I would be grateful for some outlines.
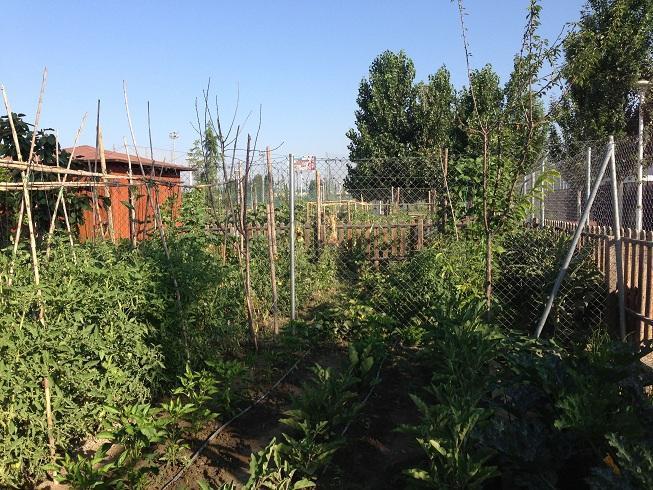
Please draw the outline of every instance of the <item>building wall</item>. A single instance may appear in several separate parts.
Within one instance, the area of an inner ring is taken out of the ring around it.
[[[157,202],[162,212],[164,221],[172,215],[172,222],[176,220],[181,204],[180,172],[167,170],[160,176],[158,171],[153,180],[161,185],[151,185],[149,198],[145,183],[141,183],[131,187],[135,191],[136,211],[136,235],[138,240],[142,240],[156,231],[154,210]],[[92,207],[84,212],[83,224],[79,228],[80,241],[109,239],[107,210],[102,199],[105,194],[104,186],[78,191],[88,197]],[[130,226],[129,191],[128,178],[120,168],[112,168],[108,166],[108,172],[114,175],[123,174],[125,179],[112,179],[110,188],[111,214],[113,218],[114,234],[117,239],[130,239]],[[97,208],[93,210],[93,197],[94,191],[98,197],[97,202]]]

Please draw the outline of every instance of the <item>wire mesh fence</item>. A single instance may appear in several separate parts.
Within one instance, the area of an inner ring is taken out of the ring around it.
[[[450,300],[437,286],[439,274],[460,274],[459,283],[484,294],[483,239],[464,232],[474,226],[474,197],[479,183],[469,182],[452,190],[446,154],[390,159],[296,158],[256,151],[252,156],[211,163],[213,169],[197,169],[193,185],[186,184],[177,168],[150,175],[78,175],[64,188],[65,202],[84,201],[76,210],[70,231],[76,241],[129,239],[135,242],[158,235],[158,228],[182,229],[189,210],[202,216],[201,225],[214,238],[220,260],[245,260],[244,249],[252,266],[253,307],[264,323],[282,321],[293,316],[293,297],[297,309],[307,309],[316,298],[341,292],[364,297],[379,311],[401,321],[430,318],[434,305]],[[542,331],[565,342],[578,340],[603,324],[619,328],[619,277],[623,278],[623,310],[627,312],[627,332],[638,341],[651,339],[652,280],[649,266],[653,249],[653,179],[647,172],[639,179],[640,148],[636,139],[621,139],[612,146],[606,142],[587,144],[570,154],[537,162],[520,187],[529,204],[523,225],[496,239],[493,261],[492,319],[499,324],[531,332],[536,331],[561,269],[567,270]],[[45,237],[53,217],[58,233],[65,233],[68,218],[53,206],[62,183],[34,173],[29,184],[44,223],[39,232]],[[6,246],[14,241],[20,182],[2,192],[2,225]],[[564,262],[578,225],[585,224],[566,268]],[[622,251],[617,250],[616,217],[621,217]],[[435,264],[439,261],[458,262],[458,271]],[[616,182],[611,178],[613,160]],[[450,246],[459,239],[462,245]]]
[[[554,158],[550,155],[541,162],[539,169],[524,178],[524,189],[532,188],[539,177],[548,176],[551,180],[549,187],[541,195],[541,199],[534,199],[528,226],[534,227],[533,238],[539,234],[550,243],[546,255],[540,252],[536,243],[525,246],[535,258],[502,256],[503,270],[520,269],[527,265],[548,264],[549,273],[535,274],[531,281],[523,280],[527,273],[523,272],[518,288],[501,291],[506,296],[519,296],[526,302],[535,295],[536,313],[525,319],[532,327],[539,322],[549,296],[562,267],[565,273],[544,329],[565,341],[577,340],[600,325],[607,325],[627,336],[636,344],[651,340],[651,293],[648,254],[652,245],[649,239],[653,225],[653,189],[651,185],[650,156],[636,138],[625,138],[615,141],[613,147],[608,141],[580,144],[576,151]],[[571,238],[578,233],[578,244],[570,251]],[[542,281],[546,284],[547,298],[540,293]],[[566,255],[570,258],[568,267],[564,267]],[[510,317],[506,320],[514,322],[516,318]]]

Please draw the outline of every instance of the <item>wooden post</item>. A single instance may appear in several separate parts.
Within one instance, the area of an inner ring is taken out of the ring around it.
[[[419,216],[417,224],[417,231],[418,235],[417,240],[417,245],[418,251],[422,249],[424,245],[424,225],[423,218]]]
[[[276,336],[279,332],[277,321],[277,306],[278,300],[276,278],[276,228],[274,210],[274,200],[273,177],[270,148],[266,146],[266,158],[268,178],[268,191],[267,214],[268,236],[268,252],[270,263],[270,274],[272,298],[273,331]]]
[[[316,241],[318,249],[321,245],[322,239],[322,208],[321,187],[320,174],[317,169],[315,172],[316,198]]]
[[[131,159],[128,148],[126,138],[123,138],[123,142],[128,161],[128,189],[129,211],[129,221],[130,241],[133,249],[137,247],[137,229],[136,206],[136,197],[134,194],[133,172]]]
[[[98,144],[100,156],[101,170],[103,176],[104,194],[105,199],[104,201],[105,211],[107,215],[108,228],[111,241],[115,243],[116,241],[112,211],[111,200],[111,194],[107,179],[107,170],[103,140],[101,127],[98,124]]]

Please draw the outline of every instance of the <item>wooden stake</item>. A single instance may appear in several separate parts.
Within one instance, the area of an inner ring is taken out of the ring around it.
[[[274,209],[274,188],[272,167],[270,150],[269,145],[266,149],[266,157],[268,180],[268,187],[267,198],[268,196],[267,209],[268,241],[268,251],[270,263],[270,275],[272,295],[272,306],[273,328],[274,333],[276,336],[279,332],[277,321],[277,308],[278,302],[276,278],[276,229]]]
[[[254,321],[254,311],[252,298],[251,277],[250,257],[248,228],[246,218],[247,186],[241,187],[241,198],[240,202],[241,212],[241,235],[242,239],[241,243],[243,247],[245,266],[245,274],[244,281],[248,321],[251,339],[255,350],[258,351],[257,333]],[[251,165],[250,154],[251,136],[248,134],[247,144],[245,166],[245,183],[248,179]]]
[[[130,210],[129,208],[130,224],[130,239],[132,248],[136,248],[137,244],[136,213],[136,200],[134,194],[133,176],[131,159],[128,148],[126,138],[123,137],[123,142],[128,161],[128,195]]]
[[[65,208],[65,202],[63,199],[63,189],[67,179],[68,174],[64,174],[63,179],[59,178],[61,174],[57,174],[59,184],[59,190],[53,211],[50,223],[48,234],[46,240],[46,257],[49,258],[50,252],[51,237],[52,237],[56,223],[55,219],[58,212],[59,205],[63,202],[64,206],[64,213],[67,218],[67,211]],[[75,136],[73,147],[68,159],[66,170],[69,170],[76,150],[79,137],[86,123],[87,114],[84,115]],[[69,228],[69,222],[67,226],[72,246],[72,236]],[[58,161],[58,156],[57,159],[57,169],[59,168]]]
[[[102,131],[101,127],[98,124],[98,145],[100,156],[101,171],[103,176],[104,192],[104,198],[105,196],[104,205],[106,214],[110,239],[115,245],[116,241],[111,202],[111,194],[106,177],[107,175],[107,170],[103,140]]]
[[[26,213],[28,224],[34,281],[37,288],[37,296],[39,300],[39,320],[44,324],[44,308],[40,286],[39,263],[37,253],[34,226],[32,216],[30,194],[28,189],[29,167],[34,151],[36,135],[39,125],[43,98],[47,77],[47,69],[45,69],[43,75],[34,126],[28,161],[28,167],[26,171],[21,172],[23,187],[23,199],[24,205],[20,209]],[[17,133],[13,121],[13,117],[6,93],[5,87],[0,87],[3,94],[4,103],[7,110],[9,120],[13,139],[17,147],[19,147]],[[16,234],[15,250],[20,239],[20,231],[22,227],[19,227]],[[11,272],[13,272],[14,263],[14,259],[12,258]]]
[[[150,189],[146,182],[146,192],[147,198],[153,209],[155,222],[159,224],[158,228],[165,256],[169,263],[171,259],[164,229],[161,221],[160,208],[158,202],[158,197],[155,192],[153,198],[150,198]],[[144,170],[136,142],[130,115],[127,98],[126,82],[123,82],[125,104],[132,140],[136,155],[143,177],[145,177]],[[184,344],[186,359],[188,361],[190,357],[189,347],[185,321],[185,317],[182,316],[182,320],[181,327]],[[175,298],[178,309],[181,313],[181,296],[178,282],[174,273],[171,273],[173,284],[175,291]],[[150,152],[152,155],[153,151],[151,146]],[[156,203],[152,200],[156,198]],[[154,165],[153,158],[152,165]]]
[[[8,285],[11,287],[17,253],[24,213],[25,200],[21,199],[20,208],[18,217],[16,233],[13,246],[12,259],[10,265],[8,277]],[[0,85],[0,89],[2,92],[4,104],[6,109],[14,143],[19,161],[22,163],[23,160],[18,138],[13,119],[13,115],[4,86]],[[21,173],[22,177],[24,174],[24,169]]]
[[[74,264],[77,264],[75,251],[74,246],[74,242],[71,229],[65,200],[62,200],[62,209],[63,211],[65,224],[70,245]],[[58,168],[59,164],[59,142],[58,133],[55,133],[55,143],[56,165]],[[52,222],[56,223],[56,213],[52,213],[51,219],[50,228],[52,228]],[[51,238],[51,232],[48,235],[48,245],[46,255],[47,256],[49,252],[49,246]],[[60,184],[61,182],[61,176],[57,173],[57,179]]]
[[[46,410],[47,429],[49,450],[50,450],[51,461],[54,463],[56,459],[56,448],[54,436],[54,426],[51,405],[51,396],[48,377],[44,377],[42,382],[45,394]]]
[[[315,172],[316,198],[316,234],[318,249],[320,245],[322,240],[322,206],[321,185],[320,174],[317,169]]]

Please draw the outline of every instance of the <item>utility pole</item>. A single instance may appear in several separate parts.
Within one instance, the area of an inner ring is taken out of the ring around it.
[[[169,138],[170,138],[172,142],[171,159],[171,163],[175,163],[175,140],[179,138],[179,133],[176,131],[171,131],[169,134]]]

